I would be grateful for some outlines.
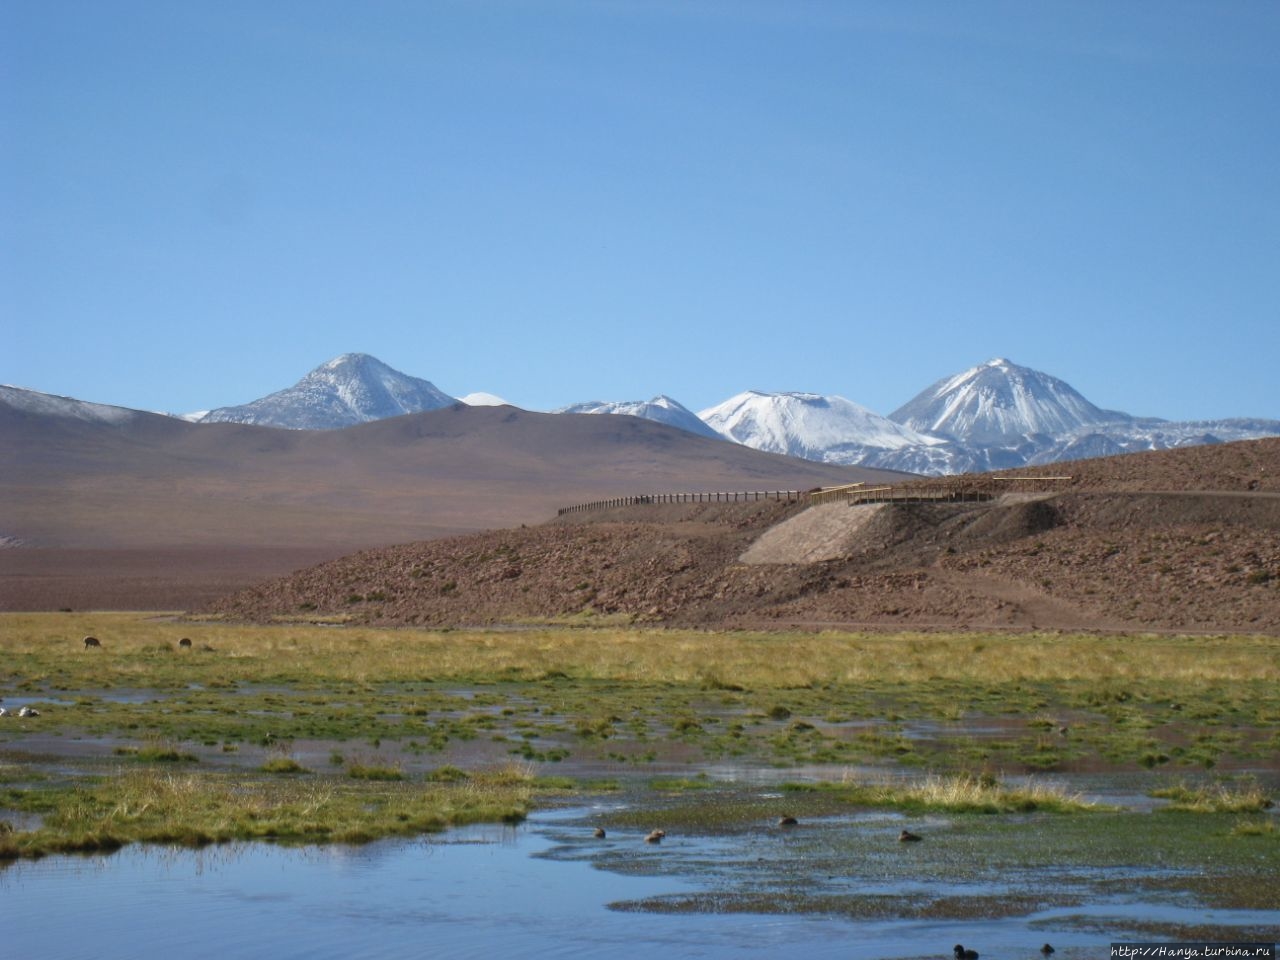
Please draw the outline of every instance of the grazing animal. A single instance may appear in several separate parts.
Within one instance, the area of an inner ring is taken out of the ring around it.
[[[778,825],[783,827],[790,826],[795,826],[798,824],[798,820],[792,816],[781,816],[778,821]]]
[[[179,647],[188,648],[192,647],[192,641],[188,638],[184,637],[179,640]]]
[[[665,831],[660,829],[655,829],[648,834],[645,839],[646,843],[656,844],[661,842],[666,835]]]
[[[29,717],[37,717],[40,715],[37,710],[29,706],[23,706],[18,712],[17,716],[22,718]]]
[[[954,945],[954,954],[955,960],[978,960],[979,955],[977,951],[965,948],[960,944]]]
[[[606,833],[605,829],[601,827],[597,827],[594,831],[594,836],[599,839],[603,839],[606,837]]]
[[[85,648],[96,647],[101,648],[101,643],[96,637],[90,636],[86,636],[83,641]]]
[[[922,840],[921,836],[912,833],[904,829],[901,832],[898,838],[899,842],[916,842]]]
[[[1054,948],[1048,943],[1046,943],[1041,947],[1040,951],[1046,958],[1055,952]]]

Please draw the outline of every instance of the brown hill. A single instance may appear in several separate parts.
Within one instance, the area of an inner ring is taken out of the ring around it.
[[[23,409],[0,402],[0,543],[17,546],[0,550],[0,609],[185,607],[266,577],[365,547],[545,521],[561,506],[581,500],[669,490],[802,489],[860,479],[902,478],[889,472],[837,467],[766,454],[633,417],[538,414],[507,407],[459,406],[331,431],[293,431],[234,424],[196,424],[136,411],[101,420]]]
[[[337,616],[360,623],[466,625],[548,618],[617,615],[642,622],[737,627],[785,626],[964,627],[1280,632],[1280,438],[1056,465],[1051,473],[1071,476],[1060,492],[1010,493],[985,503],[779,504],[650,504],[568,515],[548,524],[362,552],[239,593],[205,609],[238,618]],[[1000,485],[991,475],[946,480],[973,488]]]

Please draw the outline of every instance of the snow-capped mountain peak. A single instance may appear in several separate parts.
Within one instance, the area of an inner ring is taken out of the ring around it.
[[[624,401],[618,402],[592,401],[573,404],[557,409],[554,413],[609,414],[637,416],[673,426],[691,433],[723,440],[722,435],[677,401],[665,395],[659,395],[647,401]]]
[[[349,352],[318,366],[291,387],[243,405],[216,409],[204,416],[201,422],[237,422],[298,429],[334,429],[374,420],[451,406],[457,401],[427,381],[405,375],[367,354]]]
[[[888,416],[891,420],[919,431],[941,434],[969,443],[990,443],[1033,434],[1061,434],[1089,425],[1130,420],[1127,415],[1097,408],[1064,381],[1002,358],[996,358],[935,383]]]
[[[844,397],[801,392],[769,393],[751,390],[739,394],[714,407],[701,411],[698,416],[713,428],[739,442],[756,449],[836,463],[860,462],[872,453],[912,446],[930,446],[944,442],[893,422]]]

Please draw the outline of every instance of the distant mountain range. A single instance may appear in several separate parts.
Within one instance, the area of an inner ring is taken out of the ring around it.
[[[944,445],[946,440],[927,435],[877,414],[843,397],[801,393],[766,393],[748,390],[698,414],[700,418],[724,436],[750,447],[823,462],[854,463],[890,452]]]
[[[602,414],[634,416],[675,427],[695,435],[729,440],[753,449],[824,463],[938,475],[992,470],[1141,451],[1280,435],[1280,420],[1249,418],[1184,422],[1139,417],[1097,407],[1064,381],[999,357],[939,381],[885,417],[840,396],[747,391],[696,414],[672,398],[661,395],[647,401],[596,401],[560,407],[554,414]],[[185,417],[201,423],[241,423],[304,430],[331,430],[392,417],[458,406],[495,406],[505,402],[491,394],[471,394],[459,400],[439,390],[431,382],[403,374],[369,355],[341,355],[310,372],[295,385],[246,404]],[[25,403],[74,405],[75,401],[39,394]]]
[[[808,461],[755,450],[641,418],[537,413],[504,406],[461,404],[329,430],[293,430],[242,423],[193,423],[178,417],[57,397],[0,385],[0,547],[139,549],[191,547],[267,551],[321,548],[344,552],[367,546],[546,521],[561,507],[606,498],[665,492],[804,490],[856,482],[883,483],[904,480],[903,474]]]

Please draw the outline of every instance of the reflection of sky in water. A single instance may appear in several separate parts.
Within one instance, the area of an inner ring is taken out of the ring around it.
[[[89,956],[102,960],[156,956],[297,958],[700,956],[779,955],[779,948],[795,939],[785,928],[808,927],[807,939],[828,945],[814,955],[845,956],[847,925],[831,922],[739,917],[660,917],[607,910],[607,902],[690,889],[674,880],[616,876],[579,862],[558,862],[529,856],[547,845],[534,827],[507,828],[487,826],[419,841],[377,843],[355,848],[286,849],[263,844],[213,848],[196,852],[132,847],[108,857],[53,857],[0,870],[0,901],[5,955],[43,960]]]
[[[674,862],[690,857],[707,865],[742,857],[727,838],[681,838],[664,848],[646,848],[639,836],[612,832],[607,841],[593,841],[588,827],[561,814],[542,814],[521,827],[481,826],[414,841],[386,841],[359,847],[283,848],[255,843],[193,851],[132,847],[110,857],[53,857],[0,870],[0,926],[4,956],[46,960],[91,956],[98,960],[135,960],[142,957],[228,958],[567,958],[694,957],[718,960],[743,957],[864,958],[943,956],[957,940],[978,946],[985,956],[1032,956],[1045,936],[1023,918],[981,921],[858,921],[800,916],[656,914],[610,911],[607,903],[700,890]],[[660,877],[616,874],[595,868],[590,861],[603,845],[618,845],[675,866]],[[1151,918],[1152,905],[1121,902],[1043,913],[1041,919],[1074,912],[1106,920]],[[1109,938],[1096,932],[1064,934],[1059,928],[1048,935],[1068,958],[1071,948],[1104,948]],[[1171,907],[1156,910],[1182,922],[1207,919],[1204,911]],[[892,891],[866,877],[854,885],[860,893]],[[710,867],[701,881],[722,884],[732,872]],[[917,881],[889,885],[908,898]],[[1260,923],[1276,915],[1256,914],[1247,920]]]

